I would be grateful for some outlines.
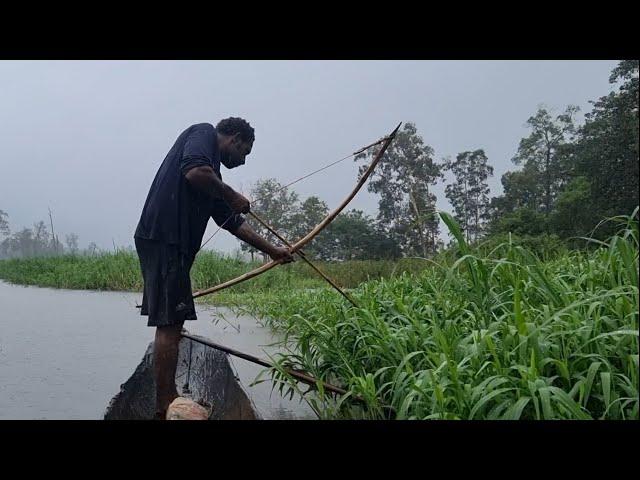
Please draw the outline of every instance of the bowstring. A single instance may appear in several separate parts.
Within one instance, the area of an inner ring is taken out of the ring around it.
[[[362,148],[355,152],[329,164],[322,167],[308,174],[302,176],[270,193],[251,202],[255,204],[260,202],[277,193],[289,187],[294,184],[333,166],[345,160],[355,156],[376,145],[386,140],[386,137],[367,146]],[[225,220],[205,242],[201,245],[196,254],[224,227],[228,221],[237,214],[233,213]]]

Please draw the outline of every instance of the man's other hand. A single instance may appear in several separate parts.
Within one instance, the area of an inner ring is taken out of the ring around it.
[[[288,248],[282,247],[274,247],[271,253],[270,252],[270,257],[275,261],[280,261],[283,263],[289,263],[294,261],[293,255]]]

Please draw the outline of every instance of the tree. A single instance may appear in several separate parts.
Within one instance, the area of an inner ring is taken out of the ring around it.
[[[639,175],[639,154],[638,143],[639,139],[638,60],[624,60],[612,72],[608,82],[613,84],[622,82],[618,90],[593,102],[593,110],[585,115],[585,123],[579,132],[579,137],[572,152],[575,162],[575,176],[584,177],[589,183],[589,198],[586,205],[593,213],[592,221],[582,227],[590,230],[603,218],[621,214],[630,215],[638,203]],[[596,233],[605,236],[612,232],[606,230],[613,225],[606,225]]]
[[[358,209],[340,213],[329,226],[325,229],[311,242],[305,246],[304,250],[310,257],[325,260],[396,258],[401,255],[399,245],[370,217]],[[273,179],[259,180],[251,191],[252,198],[259,198],[257,214],[292,245],[310,232],[330,212],[327,204],[315,195],[300,202],[297,193],[289,191]],[[247,219],[258,233],[269,238],[275,242],[280,242],[271,233],[258,222],[248,217]],[[241,249],[252,253],[256,252],[248,245],[242,244]]]
[[[98,252],[98,247],[96,243],[94,242],[90,242],[86,250],[86,253],[89,255],[93,256],[97,254]]]
[[[8,235],[10,234],[10,230],[9,225],[7,218],[8,218],[8,214],[2,210],[0,210],[0,234],[4,235]]]
[[[484,231],[484,226],[489,216],[490,203],[488,195],[489,189],[486,178],[493,175],[493,167],[489,165],[484,150],[480,149],[473,151],[468,151],[458,154],[455,161],[445,161],[445,169],[452,171],[455,177],[455,182],[447,185],[445,189],[446,195],[455,210],[455,217],[463,229],[469,242],[473,236],[474,241],[478,240]]]
[[[538,177],[537,173],[531,165],[525,165],[521,171],[506,172],[501,178],[501,182],[503,187],[503,195],[496,198],[495,205],[499,207],[502,213],[507,213],[512,212],[520,208],[528,208],[532,210],[539,210],[540,200],[542,192],[540,183],[537,181]]]
[[[405,123],[374,172],[368,185],[369,191],[380,195],[377,221],[387,236],[398,244],[405,255],[418,255],[426,257],[436,252],[439,223],[435,207],[436,197],[429,189],[430,185],[434,185],[441,176],[441,167],[433,161],[433,149],[424,142],[413,123]],[[379,151],[380,147],[375,147],[356,156],[354,161],[369,160]],[[364,173],[366,166],[360,166],[359,175]]]
[[[75,233],[71,233],[65,236],[65,242],[71,254],[76,254],[78,251],[78,237]]]
[[[300,204],[294,206],[294,212],[291,218],[291,224],[292,236],[289,242],[294,243],[306,235],[327,215],[329,210],[327,204],[316,196],[310,196],[306,200]],[[305,247],[304,251],[315,257],[324,258],[331,255],[329,251],[330,247],[326,240],[326,229]]]
[[[289,241],[293,237],[296,211],[296,205],[298,201],[298,196],[295,192],[291,192],[275,179],[270,178],[257,181],[250,191],[250,195],[258,207],[254,209],[257,215],[276,230],[281,236]],[[281,243],[271,233],[258,222],[247,216],[247,220],[257,233],[275,243]],[[242,243],[240,248],[244,251],[249,251],[252,257],[257,250],[246,243]]]
[[[540,107],[534,116],[528,119],[527,124],[531,130],[531,134],[525,138],[521,139],[517,153],[512,160],[517,165],[524,165],[528,171],[542,187],[542,193],[535,208],[543,212],[547,218],[553,207],[553,201],[568,179],[568,166],[566,162],[566,147],[575,133],[575,128],[573,117],[580,108],[569,105],[563,114],[559,115],[554,119],[545,107]]]
[[[353,260],[397,258],[401,256],[399,245],[385,234],[376,224],[373,218],[365,214],[360,210],[353,209],[339,214],[329,226],[319,235],[321,248],[317,253],[318,257],[324,260]]]
[[[303,237],[307,234],[327,215],[329,210],[327,204],[316,196],[311,196],[306,199],[300,204],[293,205],[294,212],[291,216],[291,226],[292,240],[296,241]]]
[[[35,255],[40,255],[44,254],[49,253],[50,249],[50,235],[45,224],[42,220],[34,224],[33,233],[33,247]]]
[[[574,179],[557,198],[555,207],[550,218],[550,224],[554,233],[560,237],[565,239],[573,236],[582,236],[586,234],[589,225],[593,223],[594,219],[593,213],[590,209],[584,207],[590,203],[590,183],[586,178],[581,176]]]
[[[488,231],[492,234],[507,232],[518,233],[522,235],[536,235],[551,229],[550,216],[553,210],[555,201],[574,175],[573,140],[576,133],[573,117],[578,110],[576,106],[568,106],[565,112],[553,118],[546,108],[540,107],[534,116],[528,119],[527,124],[531,130],[531,134],[520,141],[517,153],[512,160],[514,164],[523,166],[519,171],[506,172],[502,177],[503,195],[491,199],[488,215],[489,219]]]
[[[540,235],[548,231],[547,224],[547,219],[544,214],[534,209],[527,207],[521,207],[512,212],[500,216],[490,225],[490,235],[495,235],[501,233],[513,233],[520,236],[533,236]]]
[[[37,256],[62,254],[64,249],[57,239],[50,232],[45,222],[41,220],[33,224],[33,228],[24,228],[9,235],[8,223],[6,229],[2,228],[1,232],[8,235],[0,244],[0,257],[23,257],[27,258]],[[72,233],[66,236],[67,244],[73,254],[78,252],[78,236]],[[0,211],[0,220],[6,221],[6,213]]]
[[[503,188],[503,195],[491,199],[488,214],[489,219],[487,230],[490,235],[505,232],[513,231],[512,228],[530,235],[539,230],[546,231],[546,220],[544,215],[532,215],[538,212],[539,199],[542,194],[540,185],[537,181],[537,175],[530,171],[531,166],[525,165],[522,171],[507,172],[502,176],[501,181]],[[518,224],[522,221],[527,222],[534,216],[541,222],[535,225],[528,223]]]
[[[36,251],[33,236],[33,230],[24,227],[23,229],[15,233],[11,238],[10,246],[13,253],[23,257],[31,257],[35,255]]]

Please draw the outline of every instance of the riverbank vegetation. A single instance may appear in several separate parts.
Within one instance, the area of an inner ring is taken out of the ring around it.
[[[454,220],[444,216],[459,242],[455,256],[418,273],[366,282],[351,293],[360,307],[352,307],[331,291],[305,292],[248,303],[243,309],[267,320],[275,328],[284,332],[295,348],[277,357],[279,367],[271,371],[284,392],[299,388],[286,374],[283,367],[303,370],[321,380],[349,390],[349,394],[336,399],[323,390],[307,394],[308,401],[323,418],[389,418],[385,405],[392,406],[398,419],[638,419],[638,221],[626,217],[613,218],[610,223],[621,230],[606,241],[591,240],[597,249],[568,252],[546,261],[514,242],[501,243],[484,255],[469,247]],[[364,399],[364,405],[351,399],[356,395]]]

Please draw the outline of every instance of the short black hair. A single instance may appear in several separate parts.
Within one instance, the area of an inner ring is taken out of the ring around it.
[[[252,143],[255,139],[255,135],[254,128],[244,119],[237,117],[230,117],[220,121],[216,126],[216,130],[221,133],[227,135],[234,135],[238,133],[243,141]]]

